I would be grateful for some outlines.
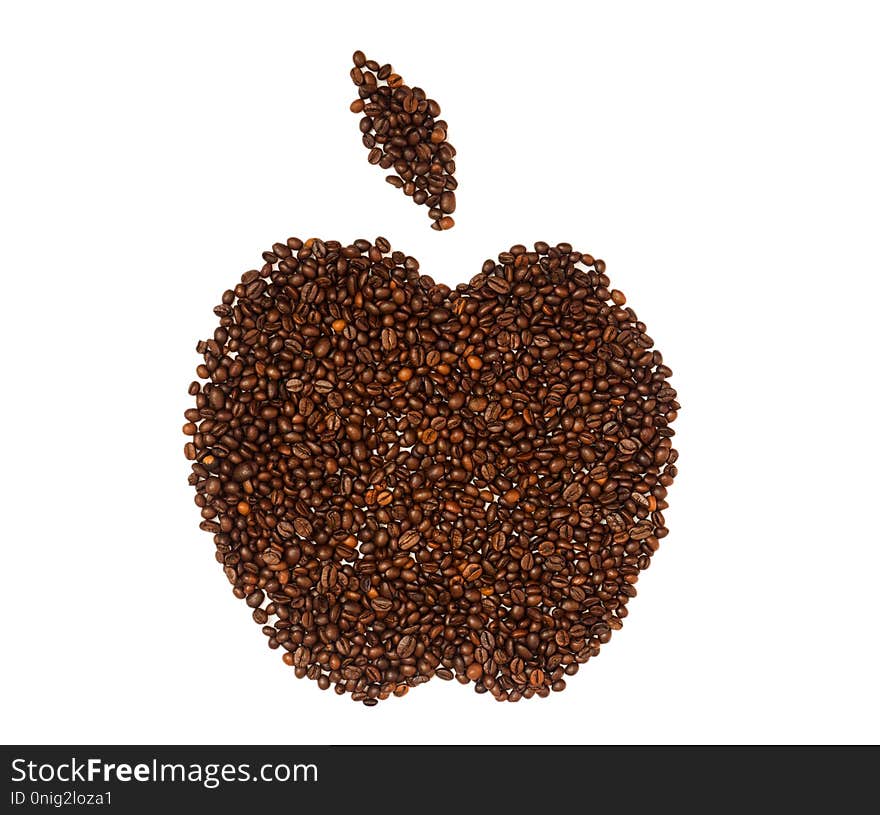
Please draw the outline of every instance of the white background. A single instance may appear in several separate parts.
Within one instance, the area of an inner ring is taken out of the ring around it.
[[[878,619],[878,346],[878,76],[877,19],[869,3],[306,3],[6,3],[0,16],[2,243],[2,678],[0,736],[6,742],[876,742],[880,733]],[[340,239],[384,235],[450,286],[470,278],[485,259],[517,242],[566,241],[603,259],[671,365],[683,408],[677,423],[680,475],[670,492],[669,535],[642,581],[624,628],[558,695],[509,705],[439,679],[371,710],[292,676],[231,592],[192,502],[180,429],[197,358],[193,348],[215,325],[212,307],[273,242],[291,235]],[[440,101],[458,157],[458,227],[443,235],[365,159],[348,74],[354,48],[394,66]]]

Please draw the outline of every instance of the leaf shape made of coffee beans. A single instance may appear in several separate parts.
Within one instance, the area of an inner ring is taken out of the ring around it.
[[[456,209],[455,149],[447,138],[447,122],[439,117],[442,109],[437,101],[428,97],[422,88],[408,86],[389,64],[383,64],[367,59],[363,51],[354,51],[351,79],[358,88],[358,98],[351,103],[350,111],[362,115],[359,124],[363,144],[369,151],[367,161],[385,170],[394,168],[394,174],[386,176],[386,181],[412,199],[414,203],[427,206],[432,228],[439,231],[452,228],[455,222],[451,215]]]
[[[184,426],[197,504],[235,595],[247,602],[269,643],[297,673],[369,705],[437,677],[468,683],[502,701],[557,691],[620,628],[637,581],[665,535],[666,491],[676,473],[671,424],[679,407],[661,356],[621,292],[611,290],[604,263],[563,244],[512,247],[454,290],[420,274],[418,260],[393,250],[384,238],[351,243],[292,238],[264,253],[262,269],[248,271],[215,309],[220,325],[197,349],[205,357],[189,393],[196,398]]]

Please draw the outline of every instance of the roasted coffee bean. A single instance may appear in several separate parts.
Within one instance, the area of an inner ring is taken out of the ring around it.
[[[264,253],[262,271],[248,271],[224,297],[216,331],[199,345],[201,382],[192,383],[184,433],[201,528],[211,533],[224,576],[293,673],[369,705],[438,677],[474,684],[475,690],[509,702],[555,692],[621,628],[640,576],[667,535],[663,511],[678,466],[671,425],[680,407],[661,356],[621,293],[611,288],[603,263],[564,244],[515,245],[454,291],[421,274],[416,259],[392,250],[388,240],[342,242],[292,238]],[[363,59],[364,88],[374,88],[375,70]],[[427,101],[413,92],[417,112],[427,112]],[[428,165],[421,174],[433,185],[438,174]],[[428,197],[444,211],[442,188]]]
[[[401,535],[398,544],[399,548],[406,551],[415,548],[419,543],[420,537],[418,531],[411,529]]]
[[[312,532],[312,527],[308,520],[303,518],[296,518],[293,522],[294,528],[297,534],[302,537],[307,538],[311,536]]]
[[[397,646],[396,651],[397,654],[402,660],[412,655],[415,650],[417,644],[415,638],[409,635],[405,635],[400,640]]]
[[[386,177],[386,181],[420,204],[428,206],[434,230],[450,229],[455,223],[449,215],[456,210],[455,148],[447,141],[447,123],[439,118],[441,111],[438,102],[428,98],[421,89],[409,87],[390,65],[383,65],[374,72],[368,67],[375,62],[366,59],[362,51],[355,51],[353,57],[354,66],[350,73],[353,82],[358,88],[359,97],[350,106],[351,111],[360,115],[359,126],[363,143],[368,149],[368,162],[386,169],[394,167],[395,173]]]

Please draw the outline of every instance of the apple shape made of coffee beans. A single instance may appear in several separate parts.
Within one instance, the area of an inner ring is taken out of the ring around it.
[[[676,474],[671,425],[679,407],[661,356],[621,292],[611,290],[604,263],[563,244],[516,245],[453,290],[420,273],[417,259],[392,250],[387,240],[343,242],[291,238],[263,254],[263,264],[222,295],[215,334],[196,348],[203,356],[184,428],[198,507],[235,596],[245,600],[268,643],[298,675],[369,705],[435,678],[458,680],[505,702],[557,692],[623,623],[639,577],[667,533],[663,516],[667,489]]]

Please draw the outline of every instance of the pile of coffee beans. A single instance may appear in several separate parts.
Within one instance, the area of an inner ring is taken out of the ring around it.
[[[676,469],[671,426],[679,408],[668,368],[622,293],[612,289],[603,262],[564,244],[517,245],[484,263],[480,274],[453,290],[419,273],[419,263],[379,238],[373,242],[289,239],[264,253],[262,268],[248,271],[215,309],[220,325],[197,349],[204,359],[189,390],[196,403],[185,415],[195,500],[235,596],[245,600],[269,644],[297,674],[369,705],[434,678],[455,679],[504,702],[556,692],[621,627],[638,580],[667,533],[663,512]]]
[[[359,90],[359,97],[350,106],[351,111],[363,115],[360,121],[363,145],[369,150],[368,161],[385,169],[394,168],[395,174],[386,176],[386,181],[400,189],[416,203],[428,207],[433,229],[448,229],[455,225],[451,215],[456,209],[455,148],[447,141],[447,123],[439,117],[441,110],[437,101],[428,98],[421,88],[408,86],[389,64],[382,65],[366,58],[363,52],[355,51],[353,57],[352,80]]]

